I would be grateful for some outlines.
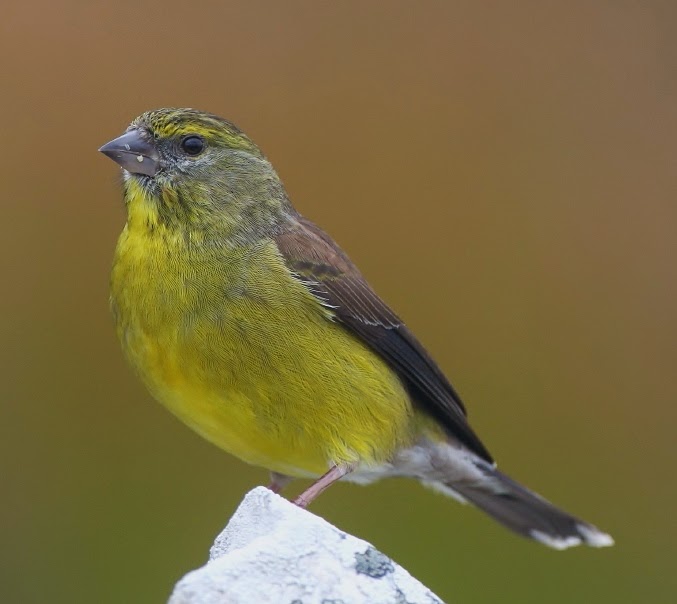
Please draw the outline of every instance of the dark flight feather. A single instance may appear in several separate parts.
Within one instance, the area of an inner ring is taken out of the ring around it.
[[[347,256],[328,235],[311,222],[300,216],[274,238],[289,269],[308,286],[321,302],[331,308],[337,320],[383,358],[398,375],[405,385],[416,403],[441,423],[449,434],[487,462],[493,463],[491,456],[467,422],[465,409],[459,396],[437,365],[401,320],[377,295]]]

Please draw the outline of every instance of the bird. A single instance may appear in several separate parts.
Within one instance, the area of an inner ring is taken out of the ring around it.
[[[271,477],[269,488],[278,494],[294,477],[314,480],[293,502],[305,508],[323,491],[338,480],[366,484],[386,477],[407,477],[479,509],[515,533],[559,550],[581,544],[597,547],[613,545],[613,538],[598,528],[563,511],[497,469],[495,461],[469,423],[464,403],[441,369],[401,318],[379,297],[355,265],[330,236],[296,210],[274,168],[255,143],[232,123],[211,113],[188,108],[163,108],[142,113],[122,134],[99,149],[122,168],[122,186],[127,218],[114,254],[110,286],[110,307],[124,354],[153,397],[204,438],[247,463],[267,469]]]

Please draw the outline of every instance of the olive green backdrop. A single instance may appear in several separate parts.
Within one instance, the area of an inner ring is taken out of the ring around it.
[[[246,466],[199,439],[152,401],[122,361],[108,313],[108,275],[113,247],[124,220],[116,166],[95,151],[144,110],[161,106],[196,106],[228,117],[249,133],[272,159],[298,208],[329,230],[433,353],[464,397],[474,424],[504,469],[553,500],[614,534],[614,549],[554,552],[514,537],[479,514],[403,480],[365,488],[339,484],[322,497],[312,510],[340,527],[374,543],[444,598],[457,603],[666,602],[675,600],[677,543],[675,460],[677,295],[677,10],[673,1],[365,2],[20,2],[9,1],[0,14],[1,203],[0,496],[0,583],[3,603],[163,602],[179,576],[205,561],[209,545],[247,490],[267,480],[264,471]]]

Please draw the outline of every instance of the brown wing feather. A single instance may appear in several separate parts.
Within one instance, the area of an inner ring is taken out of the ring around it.
[[[485,460],[492,462],[491,456],[467,422],[465,409],[459,396],[434,361],[400,319],[377,295],[347,256],[327,234],[305,218],[299,217],[289,227],[275,237],[278,247],[290,270],[294,272],[324,304],[331,306],[337,320],[379,354],[398,374],[416,402],[443,425],[448,433]]]

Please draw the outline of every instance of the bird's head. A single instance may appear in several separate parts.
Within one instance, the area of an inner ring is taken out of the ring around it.
[[[285,191],[275,171],[256,145],[233,124],[212,114],[192,109],[157,109],[143,114],[134,120],[124,134],[101,147],[100,151],[118,163],[123,169],[125,195],[129,225],[152,228],[161,225],[168,228],[215,229],[223,236],[252,238],[261,231],[272,227],[290,207]]]

